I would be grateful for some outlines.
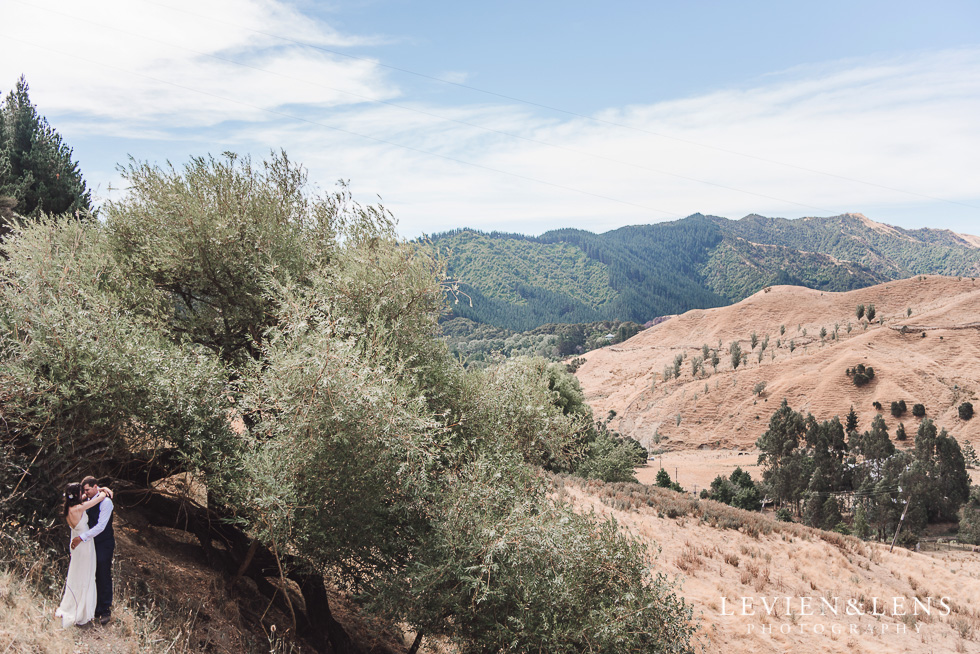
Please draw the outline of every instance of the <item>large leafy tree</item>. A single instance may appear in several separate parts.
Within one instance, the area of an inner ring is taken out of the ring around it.
[[[302,590],[304,610],[289,607],[295,632],[316,638],[316,623],[331,624],[323,576],[331,573],[379,614],[428,634],[447,636],[460,652],[519,651],[689,651],[691,613],[666,579],[645,573],[644,549],[610,524],[577,514],[551,495],[543,469],[574,471],[594,445],[592,416],[573,377],[543,359],[516,360],[483,370],[466,370],[434,336],[445,297],[441,262],[429,249],[399,241],[386,211],[353,204],[345,191],[323,198],[308,193],[303,170],[276,155],[260,166],[232,157],[194,159],[182,170],[130,166],[132,192],[127,200],[106,205],[106,222],[39,219],[8,238],[0,307],[0,491],[19,483],[10,469],[27,469],[34,489],[68,457],[103,471],[131,469],[139,447],[156,466],[165,454],[206,486],[208,505],[180,508],[197,526],[204,547],[216,528],[235,569],[268,590],[267,576],[290,576]],[[149,504],[165,502],[146,482],[130,475]],[[331,632],[332,651],[344,651],[341,637]],[[0,493],[0,519],[13,505]]]
[[[38,112],[29,97],[29,88],[25,77],[21,76],[15,87],[0,104],[0,214],[4,214],[2,231],[7,231],[6,226],[13,210],[23,216],[35,218],[43,213],[53,215],[69,213],[79,215],[91,211],[91,197],[76,162],[72,161],[73,149],[63,142],[62,138]]]

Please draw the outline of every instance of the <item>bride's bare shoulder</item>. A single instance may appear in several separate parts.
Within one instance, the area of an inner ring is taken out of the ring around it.
[[[84,512],[82,509],[81,505],[76,505],[69,508],[66,519],[70,527],[73,529],[78,525]]]

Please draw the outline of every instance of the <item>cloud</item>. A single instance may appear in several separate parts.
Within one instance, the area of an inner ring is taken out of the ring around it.
[[[397,88],[386,82],[374,61],[336,56],[299,43],[338,48],[377,43],[377,38],[344,35],[282,3],[269,0],[216,0],[201,8],[199,3],[182,0],[167,0],[166,4],[117,0],[80,0],[76,2],[12,0],[5,5],[5,23],[18,29],[4,35],[18,56],[5,56],[0,63],[0,78],[11,80],[25,72],[32,88],[32,99],[50,115],[85,116],[91,129],[111,134],[144,130],[149,137],[164,130],[209,126],[228,121],[265,121],[275,119],[267,110],[284,106],[332,107],[361,102],[354,94],[382,99],[397,96]],[[288,34],[291,41],[275,38],[274,34]]]
[[[792,217],[860,211],[876,219],[911,226],[944,224],[974,233],[980,169],[980,48],[914,53],[902,57],[841,61],[780,71],[748,85],[646,105],[612,107],[587,119],[513,103],[444,105],[414,100],[376,60],[344,58],[268,35],[287,34],[296,41],[337,49],[379,43],[379,37],[343,34],[277,0],[219,0],[201,9],[188,0],[154,2],[11,0],[4,10],[19,30],[11,36],[42,47],[20,44],[0,61],[0,80],[27,73],[33,99],[64,135],[111,136],[121,162],[129,151],[151,161],[160,156],[153,142],[186,148],[186,156],[231,149],[260,156],[283,147],[326,188],[337,178],[349,179],[360,200],[371,201],[380,193],[408,236],[461,226],[538,233],[554,227],[573,226],[599,231],[631,223],[661,221],[700,212],[733,217],[754,213]]]

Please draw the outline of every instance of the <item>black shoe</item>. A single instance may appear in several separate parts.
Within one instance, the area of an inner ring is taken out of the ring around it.
[[[111,615],[109,613],[99,616],[99,623],[104,626],[105,625],[109,623],[111,619]]]

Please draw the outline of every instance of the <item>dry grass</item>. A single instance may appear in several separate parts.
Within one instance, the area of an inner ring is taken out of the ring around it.
[[[585,353],[586,362],[576,373],[597,416],[617,412],[611,426],[651,447],[675,451],[702,447],[750,450],[783,397],[796,409],[811,412],[820,419],[845,415],[853,404],[863,428],[868,428],[876,412],[871,403],[878,400],[887,408],[892,401],[921,402],[927,407],[927,415],[959,439],[969,441],[980,450],[980,421],[961,421],[955,407],[980,395],[980,341],[977,337],[980,308],[980,282],[935,276],[897,281],[845,293],[822,292],[798,287],[776,286],[768,293],[760,292],[733,306],[691,311],[650,328],[622,344]],[[703,344],[716,348],[720,339],[723,363],[706,378],[692,379],[688,365],[680,379],[664,383],[656,374],[679,353],[697,357]],[[753,353],[747,339],[754,330],[761,336],[768,334],[775,359],[765,356],[760,364],[750,355],[748,364],[733,372],[724,354],[732,340],[740,340],[743,351]],[[664,466],[681,468],[679,482],[686,488],[708,484],[718,471],[701,475],[694,464],[666,460]],[[862,362],[876,368],[875,382],[857,390],[844,370]],[[886,326],[875,323],[864,330],[854,315],[855,305],[874,303]],[[835,323],[842,325],[839,339],[821,344],[817,334],[822,326],[831,330]],[[725,462],[725,469],[755,464],[754,456]],[[909,322],[927,330],[907,335],[893,328]],[[918,421],[909,414],[902,419],[913,434]],[[762,381],[768,385],[760,398],[751,390]],[[884,415],[893,433],[899,420]],[[843,328],[849,320],[856,327],[848,334]],[[797,346],[792,354],[786,344],[791,338]],[[913,307],[913,318],[905,319],[906,307]],[[730,460],[738,454],[730,451],[723,455]],[[677,414],[685,417],[676,425]]]
[[[664,489],[633,484],[614,484],[563,478],[563,496],[580,510],[612,517],[649,547],[652,569],[681,578],[681,592],[701,619],[702,634],[710,643],[708,651],[724,651],[730,654],[797,651],[892,653],[961,651],[980,653],[980,607],[980,582],[980,563],[971,552],[916,553],[900,548],[889,554],[887,546],[785,522]],[[950,598],[951,615],[861,616],[854,621],[858,633],[848,631],[850,619],[836,619],[821,601],[833,604],[835,596],[870,603],[873,598],[905,598],[910,607],[914,597],[926,603],[931,595],[933,607],[941,596]],[[755,608],[761,608],[761,599],[810,597],[818,609],[814,617],[802,612],[798,602],[781,615],[726,616],[743,597],[755,598]],[[844,625],[844,633],[801,633],[801,629],[830,629],[836,623]],[[773,626],[773,633],[761,633],[765,625]],[[781,625],[791,633],[779,633]]]

